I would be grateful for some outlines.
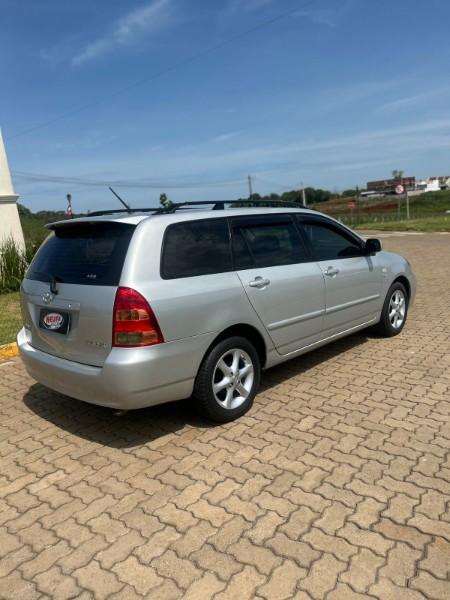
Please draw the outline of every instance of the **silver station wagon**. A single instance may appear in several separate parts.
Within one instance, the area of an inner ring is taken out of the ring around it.
[[[141,209],[92,214],[87,217],[50,224],[48,228],[52,231],[30,264],[20,291],[24,326],[16,337],[22,358],[29,375],[49,388],[83,401],[120,410],[136,409],[191,397],[202,414],[217,422],[231,422],[250,409],[259,387],[261,371],[364,328],[374,326],[380,334],[391,337],[401,332],[416,291],[416,279],[406,258],[382,250],[379,239],[364,239],[338,222],[318,212],[287,203],[241,203],[226,202],[174,204],[170,209]]]

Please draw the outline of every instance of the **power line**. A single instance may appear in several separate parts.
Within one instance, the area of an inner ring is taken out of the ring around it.
[[[10,171],[14,177],[31,181],[35,181],[58,184],[65,183],[89,186],[95,186],[106,187],[110,186],[141,189],[158,189],[162,188],[173,189],[189,189],[230,186],[243,184],[243,179],[207,182],[203,181],[190,181],[175,183],[177,182],[150,180],[100,180],[88,179],[77,177],[67,177],[17,171]]]
[[[260,177],[255,176],[252,178],[263,183],[277,187],[283,190],[292,190],[296,188],[294,187],[297,184],[294,184],[294,186],[288,186],[279,184],[278,183],[270,182],[266,180],[260,178]]]
[[[255,32],[267,27],[299,10],[317,3],[320,0],[310,0],[274,17],[225,41],[210,47],[184,60],[121,89],[100,98],[56,117],[5,138],[7,140],[14,139],[35,131],[44,128],[111,99],[123,94],[142,85],[178,69],[222,48],[227,46]]]

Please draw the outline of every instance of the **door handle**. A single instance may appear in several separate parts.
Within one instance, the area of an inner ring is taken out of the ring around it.
[[[331,266],[329,266],[325,272],[325,274],[331,277],[332,277],[336,276],[339,272],[339,269]]]
[[[261,278],[263,277],[257,276],[254,281],[249,282],[249,286],[255,288],[261,289],[266,287],[266,286],[270,284],[270,280],[266,279]]]

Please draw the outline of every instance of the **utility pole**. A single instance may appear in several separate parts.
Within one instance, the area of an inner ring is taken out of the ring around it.
[[[249,194],[249,198],[252,198],[253,193],[252,192],[252,180],[250,175],[248,175]]]
[[[406,217],[408,221],[410,219],[410,215],[409,198],[408,190],[407,188],[405,183],[406,204]]]
[[[359,226],[360,222],[360,201],[359,188],[360,187],[356,186],[356,197],[357,215],[357,223]]]
[[[301,182],[302,194],[302,203],[305,208],[307,206],[306,202],[306,198],[304,184],[305,183]]]

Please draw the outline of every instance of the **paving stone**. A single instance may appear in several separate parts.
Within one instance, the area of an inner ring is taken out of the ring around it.
[[[217,593],[223,590],[226,584],[222,582],[213,574],[207,572],[202,578],[197,580],[192,583],[183,596],[184,600],[209,600]]]
[[[188,507],[188,511],[194,515],[194,517],[208,521],[212,527],[217,528],[223,526],[226,522],[231,520],[234,517],[226,511],[223,507],[210,504],[206,500],[202,499]]]
[[[382,577],[379,581],[369,588],[369,594],[370,594],[381,600],[429,600],[429,597],[424,595],[420,591],[409,588],[401,587],[397,586],[388,579]]]
[[[388,519],[381,519],[380,522],[373,526],[373,530],[380,533],[385,537],[392,540],[405,542],[414,548],[421,549],[430,541],[430,537],[423,534],[414,527],[407,525],[399,525],[394,523]]]
[[[209,522],[202,520],[190,529],[180,538],[171,544],[171,547],[180,558],[186,558],[193,552],[194,552],[203,546],[207,540],[212,540],[212,536],[217,533],[217,529],[211,526]],[[220,532],[223,528],[221,526]]]
[[[450,593],[450,580],[441,580],[434,577],[429,573],[425,572],[422,572],[411,581],[411,587],[422,592],[427,598],[433,598],[433,600],[448,600]]]
[[[406,544],[402,543],[397,543],[395,547],[390,550],[388,554],[386,564],[379,570],[379,576],[382,577],[389,578],[392,582],[398,586],[408,586],[408,580],[414,576],[417,566],[417,562],[422,555],[421,551],[414,550]]]
[[[79,569],[90,564],[95,555],[101,550],[105,549],[109,545],[102,536],[96,536],[83,542],[74,550],[64,556],[59,558],[56,564],[62,569],[63,573],[70,575],[77,569]]]
[[[79,587],[90,591],[96,599],[105,600],[112,594],[119,591],[123,588],[123,583],[119,581],[116,575],[110,571],[102,569],[100,565],[97,561],[94,560],[89,562],[89,564],[74,571],[72,575],[76,578]]]
[[[122,562],[117,563],[109,569],[116,574],[120,582],[128,584],[133,587],[139,594],[144,595],[151,589],[158,587],[163,583],[163,578],[158,575],[154,569],[148,566],[143,566],[135,556],[129,556]]]
[[[426,547],[426,556],[419,564],[419,568],[428,571],[437,578],[450,580],[450,543],[441,538],[434,538],[432,542]]]
[[[344,525],[348,517],[353,514],[353,510],[338,502],[334,502],[333,504],[325,509],[321,517],[314,522],[314,526],[320,528],[325,534],[332,535]]]
[[[238,562],[253,566],[262,574],[267,575],[277,566],[281,563],[281,558],[269,549],[267,548],[262,548],[253,544],[248,539],[243,539],[228,548],[227,553],[235,557]]]
[[[20,570],[26,579],[30,580],[36,575],[45,571],[52,567],[61,557],[69,554],[71,550],[69,545],[64,539],[55,544],[45,548],[37,554],[37,556],[30,561],[22,564],[21,563]]]
[[[168,550],[162,555],[154,559],[151,563],[151,567],[154,568],[159,576],[164,578],[168,577],[174,580],[178,587],[182,589],[186,589],[191,585],[193,581],[201,577],[201,571],[190,561],[178,557],[172,550]]]
[[[339,530],[337,534],[340,538],[344,538],[353,547],[364,547],[369,549],[382,556],[385,556],[388,550],[394,546],[394,542],[385,538],[378,533],[367,530],[361,529],[353,524],[349,523]]]
[[[0,364],[0,590],[7,600],[96,599],[119,600],[231,599],[362,600],[432,600],[450,597],[450,514],[447,507],[450,488],[449,420],[450,404],[450,351],[447,326],[450,285],[449,263],[440,259],[450,254],[450,235],[426,234],[420,236],[387,234],[385,247],[408,255],[420,280],[417,297],[402,335],[388,340],[362,332],[267,371],[252,411],[236,422],[214,427],[199,420],[181,402],[129,413],[117,421],[107,410],[72,400],[33,382],[17,357]]]
[[[179,540],[183,540],[183,536],[172,527],[168,526],[156,532],[143,544],[137,546],[133,552],[139,559],[141,563],[145,565],[150,564],[153,559],[163,554],[166,550],[166,549]]]
[[[282,564],[273,571],[267,583],[263,586],[258,588],[257,592],[258,596],[267,600],[284,600],[292,597],[298,583],[302,579],[306,576],[307,571],[299,566],[291,560],[285,560]]]
[[[68,600],[80,597],[82,591],[78,585],[75,578],[63,574],[59,568],[54,566],[50,569],[37,575],[34,579],[37,589],[48,597],[60,600]]]
[[[267,545],[280,557],[287,557],[295,561],[302,567],[309,568],[312,563],[320,557],[320,552],[311,547],[309,544],[302,541],[295,541],[289,538],[284,533],[277,533],[273,538],[267,541]]]
[[[306,506],[302,506],[291,514],[285,524],[280,527],[279,530],[284,533],[290,538],[295,540],[300,539],[301,535],[309,530],[313,521],[318,518],[320,513],[314,511]]]
[[[131,530],[100,551],[95,555],[95,559],[99,562],[102,568],[107,570],[117,563],[123,562],[134,549],[144,544],[145,540],[137,531]]]
[[[313,564],[307,576],[298,583],[299,588],[307,591],[313,598],[322,599],[331,591],[335,588],[337,579],[340,573],[346,570],[346,564],[338,560],[333,556],[329,554],[325,554]]]
[[[209,539],[209,543],[213,545],[216,550],[223,552],[232,544],[237,542],[244,534],[249,529],[250,525],[244,518],[238,515],[229,520],[213,533]]]
[[[245,531],[244,535],[253,543],[257,545],[262,545],[274,536],[275,531],[279,528],[281,524],[285,523],[285,519],[276,513],[270,511],[260,517],[253,526]]]
[[[376,555],[368,549],[363,548],[358,554],[351,556],[350,563],[348,570],[340,575],[340,580],[348,585],[357,592],[363,594],[376,580],[379,567],[385,564],[386,560]]]
[[[239,565],[236,560],[225,553],[219,552],[210,544],[206,543],[197,551],[193,553],[190,557],[199,568],[205,571],[210,571],[215,573],[219,579],[226,582],[230,580],[234,574],[242,569],[242,565]]]
[[[327,600],[377,600],[375,597],[366,593],[361,594],[355,591],[347,585],[342,583],[338,583],[335,589],[334,589],[326,596]]]
[[[255,596],[255,589],[265,581],[265,578],[257,572],[255,568],[246,565],[243,570],[232,577],[224,590],[216,594],[213,600],[252,600]]]

